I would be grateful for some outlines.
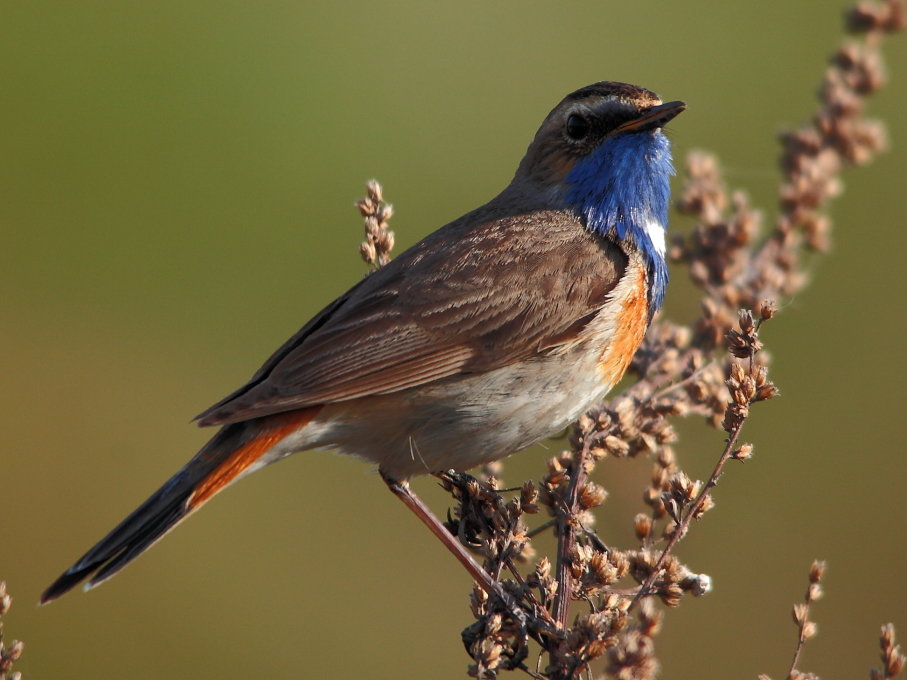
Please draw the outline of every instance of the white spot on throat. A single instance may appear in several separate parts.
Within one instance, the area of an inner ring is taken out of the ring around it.
[[[651,217],[645,221],[644,229],[650,240],[655,251],[663,258],[666,252],[665,228],[659,221]]]

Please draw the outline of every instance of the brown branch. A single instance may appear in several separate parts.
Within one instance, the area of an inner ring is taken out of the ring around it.
[[[560,628],[566,628],[569,603],[572,597],[571,556],[575,547],[577,518],[580,511],[578,504],[579,490],[586,482],[586,461],[588,454],[588,444],[582,448],[571,471],[569,488],[565,501],[557,514],[557,522],[556,531],[558,539],[557,556],[557,594],[555,599],[554,618]]]

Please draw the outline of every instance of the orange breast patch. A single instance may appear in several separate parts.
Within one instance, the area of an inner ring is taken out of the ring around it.
[[[633,356],[641,344],[647,328],[648,314],[648,302],[646,292],[646,270],[640,266],[636,283],[632,288],[632,292],[623,300],[615,322],[614,336],[600,358],[599,369],[609,388],[617,383],[623,376]]]

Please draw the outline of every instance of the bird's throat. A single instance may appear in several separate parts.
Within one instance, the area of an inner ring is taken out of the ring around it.
[[[655,131],[620,135],[608,140],[576,164],[567,177],[567,203],[582,217],[588,229],[637,249],[647,261],[650,289],[650,314],[662,305],[668,278],[665,256],[665,232],[670,195],[670,176],[674,174],[669,141],[659,129]]]

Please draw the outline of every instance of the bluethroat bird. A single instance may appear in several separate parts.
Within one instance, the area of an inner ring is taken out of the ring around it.
[[[248,383],[197,416],[200,425],[221,428],[181,470],[63,574],[43,593],[42,602],[53,600],[87,578],[87,589],[111,577],[228,485],[291,454],[310,449],[330,449],[375,463],[387,484],[448,547],[487,591],[495,589],[490,577],[411,490],[407,481],[414,475],[466,469],[504,457],[561,430],[599,400],[620,380],[664,298],[668,277],[664,248],[673,159],[662,127],[686,108],[682,101],[664,103],[648,89],[618,82],[599,82],[567,95],[545,118],[509,185],[489,202],[437,230],[329,304],[271,356]]]

